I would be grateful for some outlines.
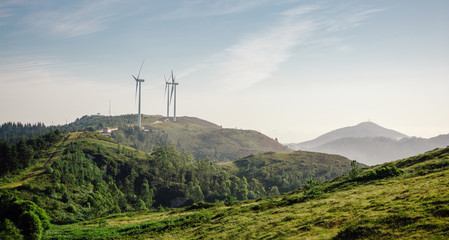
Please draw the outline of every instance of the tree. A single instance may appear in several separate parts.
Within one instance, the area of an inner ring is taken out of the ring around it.
[[[278,187],[275,185],[276,186],[272,186],[269,191],[269,195],[272,196],[276,196],[280,194],[279,191]]]
[[[350,179],[354,179],[358,177],[358,175],[359,177],[361,172],[358,166],[358,164],[354,159],[351,163],[351,171],[349,173],[349,177]]]
[[[204,200],[204,196],[200,186],[196,183],[190,182],[187,190],[187,194],[186,195],[188,199],[191,199],[194,203],[199,202]]]
[[[142,183],[141,190],[141,195],[142,199],[145,203],[148,208],[149,208],[153,205],[153,201],[154,193],[153,189],[150,188],[148,181],[145,177]]]

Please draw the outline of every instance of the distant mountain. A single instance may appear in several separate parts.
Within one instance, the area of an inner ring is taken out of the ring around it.
[[[346,138],[338,139],[322,145],[310,149],[310,151],[338,154],[368,165],[375,165],[396,160],[401,159],[415,155],[437,148],[441,148],[449,146],[449,134],[448,134],[428,139],[415,137],[398,140],[382,137],[371,138],[367,137],[363,138]]]
[[[398,140],[409,136],[401,133],[394,130],[388,129],[380,126],[372,122],[363,122],[358,125],[337,129],[330,132],[322,135],[312,140],[300,143],[287,144],[287,146],[295,150],[307,150],[338,139],[347,138],[353,138],[376,137],[384,137]]]
[[[375,165],[400,159],[408,157],[428,151],[437,148],[449,146],[449,134],[443,135],[428,139],[423,138],[411,137],[393,130],[387,129],[370,122],[365,122],[355,126],[338,129],[323,135],[313,140],[296,144],[286,145],[293,149],[298,149],[324,153],[341,155],[353,160],[369,165]]]

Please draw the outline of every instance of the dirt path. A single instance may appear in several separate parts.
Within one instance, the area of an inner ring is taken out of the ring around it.
[[[73,136],[71,135],[76,135],[76,133],[69,133],[64,139],[57,144],[55,145],[54,150],[53,152],[45,163],[39,168],[33,171],[27,173],[18,181],[8,184],[1,186],[0,185],[0,189],[7,188],[15,188],[23,185],[24,184],[40,175],[42,175],[45,171],[44,167],[51,162],[52,162],[59,152],[60,147],[63,146],[66,141],[72,137],[72,138],[77,136]]]

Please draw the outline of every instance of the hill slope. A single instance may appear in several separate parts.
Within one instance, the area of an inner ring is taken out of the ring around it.
[[[106,116],[98,115],[84,116],[72,123],[60,126],[55,126],[47,127],[41,123],[35,125],[16,123],[7,123],[0,126],[0,138],[13,144],[22,138],[27,139],[31,137],[35,137],[53,130],[58,129],[65,133],[81,131],[100,131],[107,127],[112,128],[118,128],[118,130],[106,134],[110,136],[115,140],[121,143],[146,152],[152,152],[153,148],[160,146],[176,145],[178,149],[191,153],[197,159],[209,158],[220,161],[231,161],[251,154],[271,151],[280,152],[290,152],[291,150],[274,140],[257,131],[249,130],[227,129],[202,119],[191,117],[178,117],[176,122],[168,121],[165,117],[158,115],[143,115],[142,122],[145,131],[141,131],[136,127],[137,119],[137,115]]]
[[[96,221],[85,222],[77,224],[53,227],[46,235],[46,239],[63,238],[69,239],[142,238],[169,239],[445,239],[449,233],[449,148],[436,150],[414,157],[366,169],[352,178],[344,176],[321,185],[315,185],[303,191],[298,191],[253,202],[240,202],[230,206],[219,204],[198,204],[186,209],[172,210],[161,212],[153,212],[113,215],[104,220],[104,227],[99,227]]]
[[[321,181],[329,180],[347,173],[351,170],[351,161],[344,157],[337,155],[300,151],[288,153],[278,153],[270,152],[246,156],[231,163],[237,169],[236,173],[239,177],[249,179],[257,179],[268,190],[275,186],[282,192],[292,191],[300,188],[311,178]]]
[[[230,161],[252,154],[271,151],[276,152],[290,152],[291,150],[274,140],[266,136],[259,132],[250,130],[226,129],[200,119],[189,117],[178,117],[177,122],[169,121],[160,121],[154,122],[148,127],[159,129],[165,132],[172,143],[176,145],[178,149],[181,149],[191,153],[195,158],[200,159],[207,157],[221,161]]]
[[[242,200],[253,199],[298,188],[310,177],[324,180],[350,170],[350,160],[338,156],[314,153],[267,153],[262,157],[253,155],[241,161],[257,163],[260,168],[254,168],[257,174],[253,176],[246,175],[247,166],[242,163],[230,168],[235,163],[219,164],[208,159],[194,161],[191,155],[177,151],[173,146],[155,148],[151,153],[146,153],[118,143],[108,137],[95,132],[76,132],[61,135],[49,142],[44,150],[37,153],[38,158],[33,158],[29,166],[19,168],[0,175],[0,189],[11,191],[17,198],[35,201],[46,211],[54,224],[70,223],[114,213],[126,212],[161,207],[177,207],[189,205],[201,201],[211,202],[222,201],[227,198]],[[7,157],[16,150],[13,148],[5,152],[1,148],[0,157]],[[273,187],[278,190],[272,192]],[[264,161],[260,165],[259,160]]]
[[[135,127],[137,115],[107,116],[94,116],[85,116],[70,124],[64,127],[69,131],[92,130],[97,130],[107,127],[118,127],[120,131],[115,131],[110,135],[117,141],[147,152],[151,152],[152,148],[159,145],[174,145],[179,149],[190,153],[197,159],[209,158],[220,161],[231,161],[251,154],[271,151],[278,152],[290,152],[291,150],[274,140],[257,131],[249,130],[227,129],[202,119],[191,117],[177,117],[177,122],[169,121],[164,117],[159,115],[143,115],[142,121],[142,125],[146,130],[146,132],[137,131]]]

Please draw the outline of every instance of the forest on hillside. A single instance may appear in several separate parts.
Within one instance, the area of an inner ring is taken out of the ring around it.
[[[254,175],[248,174],[248,167],[243,164],[222,165],[207,158],[196,160],[188,153],[177,150],[175,146],[155,146],[149,154],[119,143],[108,137],[95,132],[73,133],[62,134],[58,129],[41,136],[26,140],[22,140],[12,146],[4,140],[1,146],[10,146],[0,153],[2,159],[13,159],[9,157],[20,148],[29,148],[30,154],[8,162],[8,166],[1,174],[0,183],[5,184],[14,180],[15,175],[29,171],[43,171],[33,180],[29,181],[14,189],[14,194],[21,199],[31,200],[47,211],[53,223],[70,223],[115,213],[173,207],[187,206],[201,201],[210,202],[224,201],[228,205],[237,200],[257,199],[300,188],[309,179],[325,180],[350,170],[350,161],[346,159],[346,163],[319,168],[316,164],[308,168],[299,169],[293,162],[278,159],[276,167],[268,162],[251,168],[258,173]],[[156,134],[153,139],[159,139]]]

